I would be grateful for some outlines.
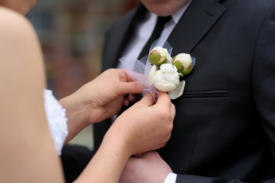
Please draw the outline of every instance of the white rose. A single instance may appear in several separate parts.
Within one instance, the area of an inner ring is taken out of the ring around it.
[[[161,65],[159,70],[157,70],[157,68],[154,64],[152,67],[149,73],[149,81],[151,85],[152,85],[159,90],[164,92],[168,92],[173,90],[178,86],[180,82],[180,78],[176,67],[170,63],[166,63],[168,64],[163,64]]]

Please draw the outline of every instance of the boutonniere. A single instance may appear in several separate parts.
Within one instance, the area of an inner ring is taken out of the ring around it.
[[[168,52],[166,48],[156,47],[151,50],[149,54],[148,59],[153,66],[151,68],[149,72],[148,79],[150,84],[160,91],[167,92],[171,99],[177,99],[183,94],[185,85],[185,80],[183,80],[183,77],[191,73],[195,65],[195,59],[190,56],[192,55],[185,53],[181,53],[172,58]]]

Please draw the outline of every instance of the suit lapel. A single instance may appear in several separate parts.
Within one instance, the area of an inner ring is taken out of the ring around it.
[[[181,52],[191,53],[192,50],[196,45],[205,35],[218,20],[225,10],[224,6],[220,4],[217,0],[193,0],[189,7],[181,19],[178,23],[168,39],[169,44],[173,47],[173,56]]]
[[[173,47],[173,55],[182,52],[190,53],[196,45],[205,35],[218,20],[225,10],[224,6],[219,3],[218,0],[193,0],[189,7],[184,14],[176,26],[168,39],[169,44]],[[135,27],[135,23],[139,20],[141,15],[146,11],[145,7],[141,5],[135,10],[126,16],[113,28],[110,30],[112,31],[111,36],[106,44],[106,50],[104,50],[104,53],[109,53],[104,55],[103,61],[103,70],[110,68],[116,67],[117,64],[123,50],[127,44],[133,36]]]
[[[105,43],[104,53],[103,58],[103,67],[102,69],[104,70],[115,67],[116,64],[118,59],[118,56],[123,44],[122,43],[125,38],[125,36],[129,27],[129,26],[134,14],[134,12],[133,12],[127,16],[123,18],[124,19],[117,24],[119,25],[115,25],[119,28],[114,27],[109,30],[109,33],[109,34],[106,35],[111,37],[106,37],[108,41],[106,42]],[[124,25],[121,24],[123,23]],[[111,34],[110,31],[112,32]]]
[[[104,61],[103,70],[110,68],[115,68],[118,63],[118,61],[122,53],[122,52],[129,42],[133,36],[135,32],[135,27],[137,23],[141,20],[142,20],[142,15],[146,14],[146,10],[144,6],[140,5],[137,9],[134,10],[126,16],[121,19],[116,26],[117,27],[112,28],[111,31],[115,31],[111,33],[112,37],[110,37],[108,42],[107,49],[109,50],[105,50],[103,51],[109,54],[105,56],[107,57],[103,59]]]

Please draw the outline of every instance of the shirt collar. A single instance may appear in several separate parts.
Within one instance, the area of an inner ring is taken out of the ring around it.
[[[177,24],[182,16],[190,5],[192,1],[193,0],[188,0],[188,2],[181,8],[176,12],[171,15],[172,16],[172,20],[174,24]],[[147,14],[147,20],[149,19],[153,20],[155,19],[156,21],[158,16],[156,14],[149,11],[149,14]]]
[[[192,0],[189,0],[185,5],[176,12],[173,14],[172,15],[172,19],[175,24],[177,24],[182,16],[185,12],[189,6],[191,4]]]

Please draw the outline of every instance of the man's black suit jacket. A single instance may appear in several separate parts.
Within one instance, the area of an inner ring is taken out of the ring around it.
[[[275,0],[194,0],[173,31],[168,39],[169,44],[173,47],[173,56],[181,52],[189,53],[198,60],[195,69],[186,79],[186,87],[183,96],[174,101],[177,110],[172,137],[166,146],[160,150],[161,157],[170,165],[174,172],[178,173],[177,183],[221,183],[226,182],[235,183],[243,181],[254,182],[261,182],[268,180],[267,182],[275,182]],[[103,56],[103,70],[116,66],[123,50],[131,38],[135,28],[135,23],[145,7],[140,6],[114,23],[107,33]],[[97,148],[110,124],[106,122],[95,126],[95,144]]]

